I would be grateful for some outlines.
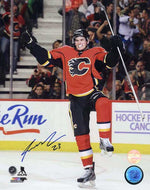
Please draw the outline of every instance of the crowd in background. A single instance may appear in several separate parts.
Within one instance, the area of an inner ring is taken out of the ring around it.
[[[116,34],[120,36],[124,44],[124,51],[122,54],[126,66],[133,86],[136,94],[139,100],[150,100],[150,14],[150,0],[117,0],[116,15]],[[87,30],[89,34],[89,48],[97,46],[101,46],[109,52],[112,45],[110,40],[112,35],[105,13],[100,3],[101,2],[104,6],[112,28],[114,27],[114,0],[66,0],[65,19],[66,17],[66,37],[65,41],[66,45],[72,45],[72,38],[73,32],[77,29],[82,28]],[[27,81],[27,85],[33,89],[27,98],[53,98],[57,99],[61,98],[62,70],[56,67],[51,67],[47,69],[42,68],[38,65],[37,69],[34,70],[32,76]],[[20,30],[20,34],[23,29],[26,25],[31,32],[33,27],[38,27],[37,18],[39,17],[43,17],[43,11],[39,5],[43,2],[39,0],[24,1],[26,0],[15,1],[15,5],[17,5],[17,15],[22,16],[24,20],[21,19]],[[134,100],[135,98],[131,89],[130,84],[123,68],[121,61],[120,61],[115,68],[116,72],[116,100]],[[109,98],[112,98],[112,79],[113,75],[111,70],[105,68],[100,74],[103,78],[100,87]],[[0,11],[1,18],[0,22],[1,26],[1,31],[5,25],[3,25],[5,12],[7,6],[9,1],[5,0],[1,0]],[[62,41],[57,39],[53,44],[53,49],[62,46]],[[0,32],[0,42],[2,48],[2,42],[5,36]],[[3,60],[4,49],[0,48],[0,56]],[[58,13],[63,16],[63,9],[59,8]],[[8,67],[6,63],[6,72],[10,71]],[[14,75],[16,66],[14,63]],[[19,45],[21,48],[21,43],[19,40]],[[39,9],[36,9],[38,5]]]
[[[20,59],[20,50],[25,48],[22,40],[21,39],[21,34],[27,29],[31,34],[32,32],[33,27],[38,28],[38,17],[43,17],[43,0],[14,0],[13,11],[13,62],[12,66],[13,74],[17,74],[17,64]],[[4,84],[5,82],[5,75],[9,73],[10,71],[10,62],[9,58],[10,50],[10,38],[11,30],[10,32],[11,24],[11,0],[0,0],[0,84]]]

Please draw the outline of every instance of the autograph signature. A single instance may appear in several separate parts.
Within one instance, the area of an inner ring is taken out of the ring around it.
[[[45,140],[40,142],[36,144],[33,143],[37,140],[35,138],[25,149],[22,153],[21,155],[22,157],[21,161],[22,163],[27,153],[28,152],[29,152],[34,149],[40,145],[42,145],[46,143],[47,142],[46,146],[49,147],[63,137],[67,135],[63,135],[54,140],[53,139],[55,136],[57,132],[55,131],[49,135]]]

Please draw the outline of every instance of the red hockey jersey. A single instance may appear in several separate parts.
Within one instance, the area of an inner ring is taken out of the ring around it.
[[[63,46],[63,47],[49,51],[49,57],[53,57],[55,59],[61,58],[61,59],[63,63],[63,76],[66,83],[66,93],[69,94],[75,94],[73,95],[81,94],[85,93],[89,91],[93,88],[95,84],[94,83],[93,78],[100,79],[102,79],[101,78],[100,74],[96,70],[94,65],[96,60],[104,61],[105,56],[107,53],[103,48],[99,47],[93,47],[95,48],[85,50],[82,54],[79,55],[79,52],[74,49],[73,47],[67,46]]]

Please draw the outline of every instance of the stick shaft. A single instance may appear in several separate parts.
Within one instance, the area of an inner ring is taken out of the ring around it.
[[[118,52],[121,59],[122,63],[123,66],[128,80],[132,91],[134,96],[139,110],[141,115],[142,119],[144,118],[143,115],[142,110],[141,110],[139,102],[133,86],[127,70],[125,63],[123,58],[119,47],[117,47]],[[103,5],[102,9],[103,7],[104,12],[110,28],[112,34],[114,37],[114,33],[111,25],[107,14],[105,9]]]

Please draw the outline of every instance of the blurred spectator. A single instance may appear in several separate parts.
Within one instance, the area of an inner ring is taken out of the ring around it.
[[[55,67],[51,66],[49,67],[51,72],[52,72],[52,76],[55,76],[55,80],[58,79],[61,81],[63,81],[63,73],[61,72],[63,72],[61,68],[59,67]],[[57,49],[57,48],[62,46],[62,40],[57,40],[53,42],[52,47],[53,49]]]
[[[118,34],[119,28],[119,23],[120,25],[119,18],[121,15],[121,8],[122,7],[118,6],[116,8],[116,34]]]
[[[4,0],[1,0],[0,3],[0,16],[1,16],[5,13],[5,9]]]
[[[62,40],[58,40],[60,39],[56,40],[52,43],[52,49],[57,49],[57,48],[62,46]],[[55,73],[56,71],[56,70],[60,72],[62,72],[62,71],[59,67],[55,67],[55,69],[53,65],[52,65],[48,67],[50,68],[49,69],[52,73],[52,75],[57,73]]]
[[[61,99],[61,83],[60,82],[56,80],[54,84],[53,88],[49,97],[51,99]]]
[[[43,18],[43,0],[32,0],[32,11],[33,9],[32,15],[33,23],[33,27],[38,28],[38,18],[41,17]]]
[[[118,31],[120,35],[121,36],[123,41],[125,44],[126,49],[129,54],[134,55],[135,53],[135,48],[133,40],[133,35],[139,33],[139,30],[137,25],[138,23],[138,19],[136,18],[135,17],[133,9],[130,9],[127,14],[127,15],[120,16],[119,21],[120,22],[119,27],[119,31]]]
[[[145,65],[145,69],[148,71],[150,71],[150,41],[146,39],[143,41],[143,50],[140,56],[138,57],[142,57],[141,58],[143,61]]]
[[[140,6],[141,10],[148,8],[149,6],[150,1],[148,0],[138,0],[137,2]]]
[[[128,5],[126,6],[130,9],[133,9],[136,4],[137,4],[137,0],[128,0]]]
[[[111,93],[112,89],[112,85],[113,75],[113,71],[109,69],[106,69],[105,73],[104,71],[103,74],[104,80],[106,81],[105,84],[105,92],[106,92],[106,88],[108,92],[106,93],[110,93]],[[120,70],[120,64],[118,63],[115,68],[116,76],[116,80],[119,80],[121,83],[122,85],[124,82],[125,76]]]
[[[96,33],[97,29],[92,27],[88,27],[87,32],[88,30],[89,38],[89,45],[88,43],[89,48],[96,47],[100,46],[100,43],[98,39],[97,40],[97,36]]]
[[[141,58],[142,58],[143,53],[146,52],[147,52],[149,44],[150,44],[150,41],[146,38],[143,39],[142,48],[139,52],[138,57]]]
[[[125,78],[125,76],[123,72],[121,72],[120,65],[119,63],[117,64],[115,70],[116,68],[116,80],[120,80],[121,82],[122,84]]]
[[[35,85],[39,83],[41,79],[41,75],[38,69],[35,69],[33,73],[29,79],[27,79],[26,83],[29,87],[33,87],[31,88],[33,89]]]
[[[28,97],[28,99],[47,99],[48,98],[45,92],[44,91],[44,86],[42,84],[39,84],[35,85],[35,86],[31,92]]]
[[[148,50],[150,43],[150,42],[146,37],[143,41],[143,52]]]
[[[143,31],[144,36],[147,36],[148,33],[150,33],[150,24],[149,11],[148,9],[144,9],[142,12],[141,28],[142,28],[144,32]]]
[[[59,67],[53,67],[52,74],[54,80],[52,81],[60,80],[58,81],[63,81],[63,72],[61,68]]]
[[[83,29],[87,28],[87,27],[89,24],[88,20],[86,18],[84,13],[78,11],[79,7],[79,2],[76,0],[74,1],[73,2],[72,6],[70,10],[66,12],[66,44],[68,45],[72,45],[72,36],[74,31],[78,29]],[[58,10],[59,14],[63,15],[62,8]]]
[[[102,25],[98,28],[96,34],[97,32],[97,36],[100,42],[100,44],[106,51],[110,51],[111,47],[111,43],[110,39],[112,35],[111,31],[109,30],[105,33],[107,34],[103,33],[102,32],[104,28],[104,27],[108,25],[108,21],[106,20],[105,20]]]
[[[132,71],[128,72],[134,75],[136,81],[138,81],[139,87],[140,89],[143,84],[148,82],[150,78],[150,72],[146,70],[145,71],[145,66],[143,61],[141,60],[139,60],[136,65],[136,69]]]
[[[88,6],[88,2],[87,1],[89,0],[83,0],[82,4],[79,6],[79,12],[83,12],[82,13],[86,14],[86,11]]]
[[[136,69],[137,57],[135,56],[131,56],[127,63],[126,64],[128,73],[130,71],[132,71]]]
[[[57,48],[62,46],[62,40],[57,40],[53,42],[52,47],[53,49],[57,49]]]
[[[13,32],[14,44],[13,51],[14,49],[13,56],[13,74],[17,74],[17,66],[18,58],[19,44],[19,40],[23,26],[25,25],[25,22],[23,18],[19,13],[19,10],[16,4],[14,4],[13,9],[14,18],[13,19],[15,28],[14,26],[13,30],[14,28]],[[2,54],[1,58],[1,62],[4,62],[7,74],[9,71],[9,55],[10,37],[10,12],[5,12],[2,17],[4,24],[4,32],[2,37],[1,42],[0,50]]]
[[[32,7],[29,6],[31,6],[30,4],[30,0],[20,0],[22,1],[18,0],[18,6],[20,14],[22,15],[25,21],[26,28],[27,28],[30,33],[32,33],[33,23],[32,19],[32,15],[30,11],[32,10]]]
[[[140,15],[140,11],[141,9],[139,4],[135,4],[133,7],[133,10],[135,18],[139,19]]]
[[[92,2],[87,8],[86,14],[86,18],[91,22],[92,21],[97,20],[101,22],[100,18],[99,20],[99,15],[101,10],[100,3],[99,4],[98,0],[93,0]]]
[[[129,82],[127,76],[124,81],[123,87],[124,89],[125,95],[125,99],[128,100],[135,100],[134,94],[133,94],[130,83]],[[136,78],[134,74],[130,73],[129,76],[134,89],[137,96],[138,98],[138,84],[136,80]]]
[[[124,90],[123,89],[122,84],[120,80],[116,80],[115,84],[116,88],[116,100],[125,100],[126,99]],[[111,91],[110,96],[112,99],[111,95],[112,96],[111,92],[112,93]]]
[[[39,82],[38,84],[42,85],[44,87],[44,91],[45,99],[49,99],[50,98],[50,94],[52,89],[52,86],[50,84],[46,84],[43,82]]]
[[[107,14],[108,18],[112,28],[113,28],[113,12],[114,6],[112,2],[110,1],[108,1],[106,5],[106,9],[105,7],[106,10],[105,10]],[[101,11],[99,16],[102,22],[102,23],[106,20],[107,20],[106,16],[104,11],[103,10]],[[105,25],[105,26],[102,31],[102,33],[106,33],[109,29],[110,31],[110,29],[109,25]]]
[[[44,0],[38,0],[38,17],[44,18],[44,14],[43,10],[44,6]]]
[[[97,21],[93,21],[91,22],[89,27],[94,27],[92,28],[98,29],[100,27],[101,23],[102,22]]]
[[[37,20],[37,10],[38,12],[37,7],[35,0],[28,0],[28,11],[31,23],[32,26],[31,25],[31,29],[33,27],[37,27],[36,28],[38,27]]]
[[[122,87],[122,84],[120,80],[116,80],[115,84],[116,88],[116,100],[125,100],[125,95],[124,91]]]
[[[150,81],[142,85],[140,93],[140,100],[150,100]]]
[[[39,65],[38,65],[37,69],[35,69],[33,73],[29,79],[27,79],[26,84],[30,87],[34,88],[36,84],[37,85],[39,82],[43,82],[44,85],[53,85],[55,80],[55,77],[54,79],[50,71]]]
[[[4,8],[6,12],[9,12],[10,10],[10,6],[11,0],[6,0],[2,1],[4,2]]]

